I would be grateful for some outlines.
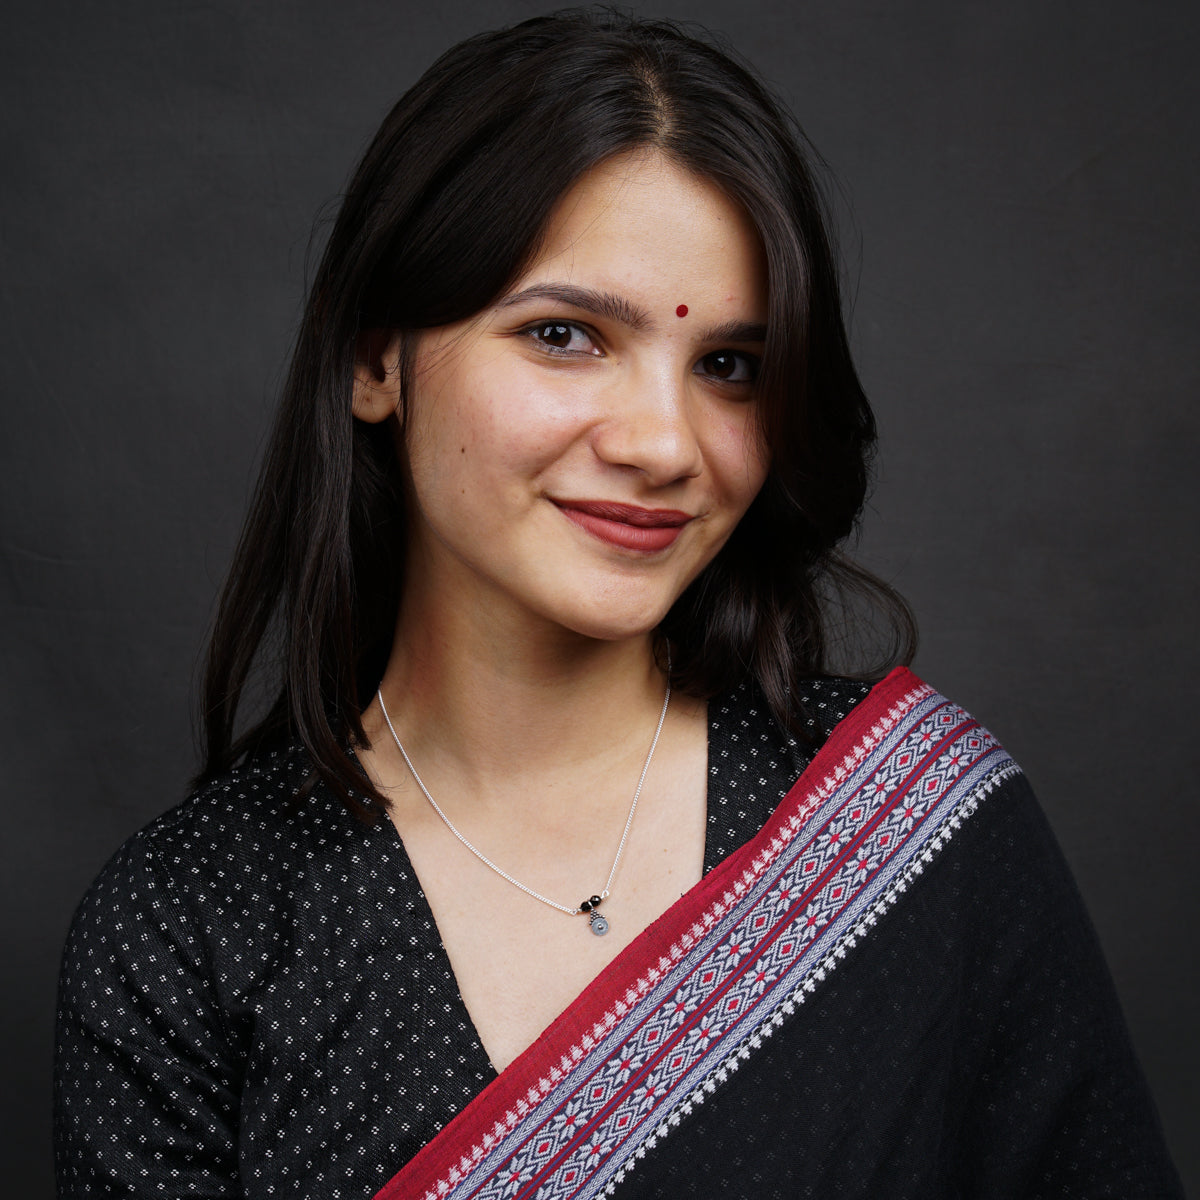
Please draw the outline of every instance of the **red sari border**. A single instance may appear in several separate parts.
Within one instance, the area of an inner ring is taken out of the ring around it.
[[[839,725],[757,836],[715,868],[623,951],[542,1035],[377,1194],[376,1200],[414,1198],[592,1197],[616,1184],[634,1162],[783,1022],[924,866],[978,799],[1016,768],[986,731],[903,667],[878,684]]]

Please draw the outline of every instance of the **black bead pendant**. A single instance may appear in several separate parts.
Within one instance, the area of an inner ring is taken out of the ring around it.
[[[602,898],[596,894],[589,898],[589,899],[582,901],[579,907],[581,912],[588,913],[599,906],[602,902]]]

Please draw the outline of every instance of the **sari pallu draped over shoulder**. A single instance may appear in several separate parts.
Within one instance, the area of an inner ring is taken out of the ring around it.
[[[880,919],[904,898],[989,795],[1020,772],[995,739],[970,716],[901,667],[888,676],[843,720],[757,836],[719,865],[626,949],[533,1044],[378,1193],[377,1200],[408,1198],[587,1198],[628,1189],[679,1128],[719,1098],[731,1076],[748,1074],[862,943],[869,942]]]

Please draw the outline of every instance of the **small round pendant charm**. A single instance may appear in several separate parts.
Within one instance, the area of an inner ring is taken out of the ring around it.
[[[606,918],[598,912],[592,912],[589,921],[591,932],[596,936],[602,936],[608,933],[609,928],[609,924]]]

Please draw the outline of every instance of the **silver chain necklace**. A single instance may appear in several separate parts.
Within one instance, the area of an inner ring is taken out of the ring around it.
[[[455,826],[436,801],[422,780],[397,734],[380,690],[377,694],[381,709],[392,737],[416,783],[438,816],[457,840],[478,859],[495,873],[526,894],[544,904],[568,915],[588,914],[591,933],[601,937],[609,931],[609,922],[598,910],[603,901],[609,897],[610,889],[626,844],[645,779],[651,764],[666,717],[671,696],[670,675],[670,657],[668,650],[667,680],[664,698],[656,729],[636,787],[620,841],[605,885],[601,892],[582,901],[575,907],[561,904],[543,895],[519,881],[476,848]]]

